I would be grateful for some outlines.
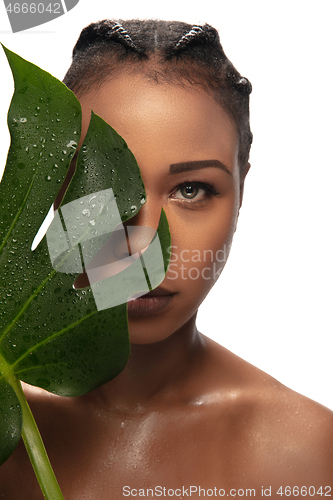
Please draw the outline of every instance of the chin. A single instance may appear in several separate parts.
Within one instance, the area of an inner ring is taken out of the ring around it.
[[[191,334],[195,329],[195,321],[197,309],[190,309],[186,315],[184,309],[178,311],[166,309],[166,310],[160,313],[143,314],[139,315],[129,314],[129,334],[131,344],[139,344],[144,345],[157,343],[171,339],[173,340],[187,333]]]

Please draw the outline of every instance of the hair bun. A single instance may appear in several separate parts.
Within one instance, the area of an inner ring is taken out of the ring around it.
[[[245,77],[240,76],[234,73],[228,73],[227,76],[232,85],[240,92],[245,94],[247,95],[251,94],[252,90],[252,86],[250,81]]]
[[[247,94],[251,94],[252,90],[252,85],[250,81],[246,78],[245,77],[242,77],[236,82],[236,86],[238,90]]]

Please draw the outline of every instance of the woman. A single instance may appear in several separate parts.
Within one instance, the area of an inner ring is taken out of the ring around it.
[[[130,225],[157,227],[162,206],[168,218],[172,240],[172,261],[162,285],[148,294],[129,302],[128,309],[132,353],[128,365],[117,378],[83,397],[67,399],[27,389],[27,394],[66,500],[169,496],[198,498],[202,496],[270,496],[277,499],[286,496],[320,497],[332,495],[333,418],[329,410],[293,392],[198,332],[195,323],[197,309],[222,271],[229,252],[241,204],[251,142],[248,107],[250,83],[237,72],[224,54],[216,32],[212,27],[153,21],[101,21],[84,29],[74,49],[73,63],[64,80],[80,100],[83,112],[83,137],[87,129],[91,108],[122,135],[138,161],[147,193],[147,202]],[[2,498],[42,498],[24,450],[20,446],[0,470]],[[13,476],[22,479],[13,484]]]

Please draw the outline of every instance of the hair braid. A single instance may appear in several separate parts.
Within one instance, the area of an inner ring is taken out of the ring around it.
[[[112,27],[110,31],[109,30],[110,35],[110,39],[111,38],[113,34],[117,34],[118,38],[122,40],[131,48],[135,50],[139,50],[129,34],[122,25],[116,22]]]
[[[191,30],[184,34],[178,41],[175,46],[175,50],[176,50],[182,47],[182,45],[188,44],[192,41],[191,40],[199,38],[200,35],[204,34],[204,31],[202,27],[196,25],[191,28]]]
[[[250,82],[239,73],[224,53],[217,30],[208,24],[198,25],[191,25],[181,22],[172,22],[153,20],[103,20],[84,28],[73,50],[73,62],[64,79],[64,83],[76,93],[81,95],[94,87],[98,87],[105,79],[116,75],[123,70],[138,69],[150,79],[158,83],[164,82],[173,84],[201,86],[215,98],[229,114],[235,123],[239,136],[239,162],[241,170],[246,170],[252,139],[252,135],[249,124],[249,96],[252,88]]]
[[[128,32],[120,22],[116,21],[103,20],[97,23],[92,24],[83,29],[81,34],[73,50],[73,59],[80,51],[84,51],[93,46],[112,42],[119,43],[126,48],[138,53],[142,52],[134,42]]]
[[[199,53],[201,47],[204,52],[209,47],[211,52],[213,50],[219,52],[219,57],[226,57],[220,45],[218,33],[214,28],[207,24],[203,25],[194,25],[177,40],[174,45],[169,47],[167,57],[170,58],[181,55],[182,52],[189,52],[194,49],[194,55],[195,52]],[[197,47],[199,50],[195,51]]]

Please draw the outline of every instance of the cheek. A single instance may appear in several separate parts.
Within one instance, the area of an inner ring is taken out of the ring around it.
[[[220,203],[219,210],[212,211],[206,214],[199,214],[184,224],[170,223],[172,242],[172,254],[170,266],[166,278],[177,282],[178,286],[185,287],[190,294],[200,295],[201,301],[217,280],[223,269],[228,257],[236,224],[238,209],[235,197],[231,197],[226,203]]]
[[[172,249],[172,256],[168,272],[166,278],[172,281],[177,280],[177,285],[181,287],[185,287],[190,294],[201,295],[205,296],[221,274],[229,254],[232,238],[230,237],[225,237],[221,234],[213,241],[202,241],[196,245],[188,245],[185,249],[175,245]]]

